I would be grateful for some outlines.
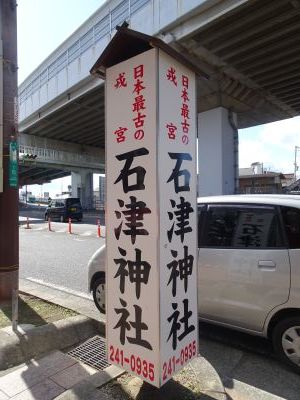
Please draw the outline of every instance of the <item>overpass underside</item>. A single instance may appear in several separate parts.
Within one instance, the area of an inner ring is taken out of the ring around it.
[[[202,17],[200,15],[192,17],[189,22],[171,30],[173,35],[178,38],[176,47],[189,57],[204,71],[210,76],[209,81],[199,81],[199,93],[198,112],[204,111],[221,105],[237,113],[238,128],[244,128],[295,116],[300,114],[300,71],[299,67],[300,53],[300,0],[251,0],[241,1],[241,5],[223,14],[220,10],[220,17],[211,21],[195,31],[191,31],[195,24],[201,25]]]
[[[236,116],[237,125],[239,129],[292,117],[300,114],[300,0],[224,0],[203,2],[191,12],[165,26],[157,35],[184,55],[200,69],[208,75],[209,79],[198,78],[198,95],[197,110],[200,118],[203,113],[220,107],[229,110]],[[87,76],[81,84],[87,88],[80,91],[77,86],[61,94],[50,103],[42,107],[21,123],[21,132],[38,137],[91,146],[104,152],[105,134],[104,84],[95,77]],[[21,174],[31,174],[21,169]],[[205,8],[202,3],[210,4]]]
[[[41,184],[48,183],[55,179],[61,178],[70,175],[71,172],[58,169],[50,168],[46,166],[42,167],[41,166],[33,165],[35,164],[30,162],[28,163],[19,163],[19,186],[29,185],[34,184]]]
[[[103,151],[99,156],[97,166],[95,161],[89,170],[99,173],[104,172],[104,150],[105,145],[104,134],[104,86],[100,84],[97,88],[76,99],[76,101],[71,101],[53,113],[51,113],[29,128],[23,131],[26,135],[48,141],[55,140],[58,148],[59,143],[63,143],[65,150],[68,150],[67,142],[70,148],[74,145],[84,146],[78,149],[78,155],[88,147],[92,147],[99,152]],[[57,168],[48,164],[42,164],[38,155],[36,161],[21,162],[19,169],[20,185],[29,184],[39,184],[48,182],[61,177],[70,175],[71,171],[75,171],[82,167],[82,163],[79,162],[71,167]]]

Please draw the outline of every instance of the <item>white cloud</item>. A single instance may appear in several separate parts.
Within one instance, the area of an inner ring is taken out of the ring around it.
[[[241,130],[239,135],[240,141],[240,145],[239,149],[240,155],[240,167],[249,167],[252,162],[262,162],[264,166],[272,170],[284,172],[294,172],[294,158],[295,146],[300,146],[300,117],[299,117],[289,119],[252,128]],[[300,166],[300,152],[298,152],[297,162]]]

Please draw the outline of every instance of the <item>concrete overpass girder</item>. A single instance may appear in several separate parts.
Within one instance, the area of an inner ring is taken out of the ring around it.
[[[30,152],[37,155],[36,160],[45,163],[54,164],[56,163],[61,165],[70,166],[93,169],[103,169],[105,164],[105,153],[104,149],[92,147],[93,146],[81,145],[64,141],[58,140],[21,133],[19,138],[20,152],[25,153]]]

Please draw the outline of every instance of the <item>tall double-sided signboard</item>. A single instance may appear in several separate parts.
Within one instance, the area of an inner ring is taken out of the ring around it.
[[[106,161],[107,195],[106,213],[107,251],[106,281],[107,285],[106,311],[107,317],[107,347],[109,363],[118,365],[157,387],[162,385],[198,354],[197,334],[197,216],[196,193],[196,81],[194,72],[159,48],[155,47],[106,68]]]

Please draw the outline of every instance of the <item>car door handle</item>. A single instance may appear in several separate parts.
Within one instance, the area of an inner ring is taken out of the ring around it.
[[[258,268],[265,270],[275,270],[276,266],[276,263],[272,261],[259,261],[258,264]]]

